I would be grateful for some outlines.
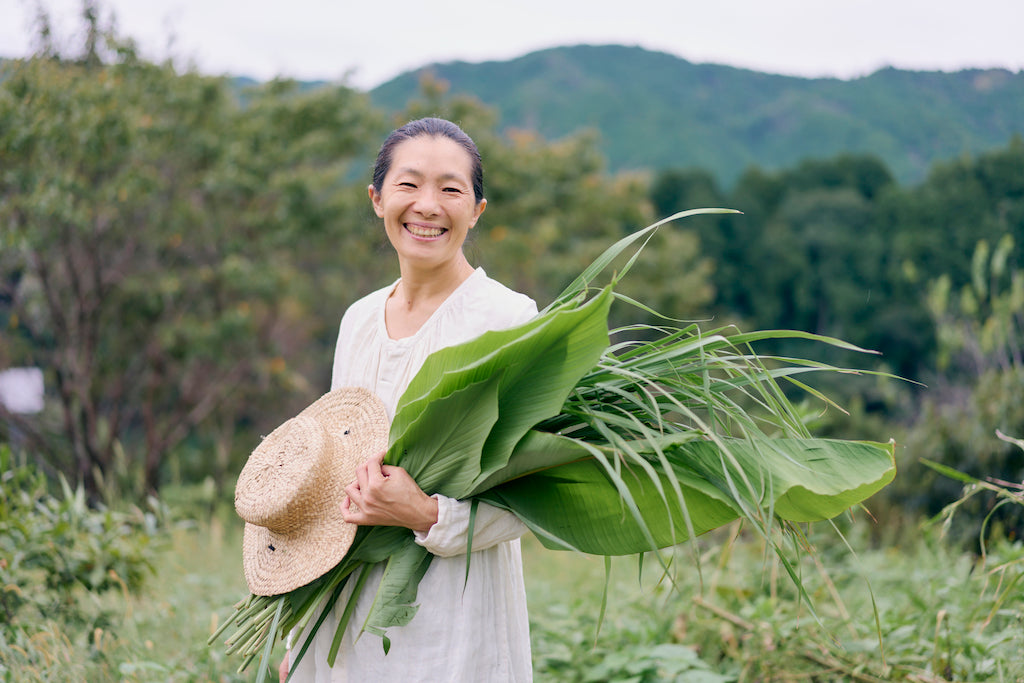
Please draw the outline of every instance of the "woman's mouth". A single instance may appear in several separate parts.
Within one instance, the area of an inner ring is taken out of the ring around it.
[[[419,225],[411,223],[406,223],[404,227],[414,236],[422,238],[434,238],[438,237],[444,233],[446,229],[439,227]]]

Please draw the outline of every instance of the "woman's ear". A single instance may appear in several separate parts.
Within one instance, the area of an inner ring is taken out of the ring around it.
[[[381,205],[381,200],[380,193],[377,192],[372,183],[368,187],[368,195],[373,205],[375,213],[379,217],[383,217],[383,209]]]
[[[476,206],[473,218],[470,224],[470,229],[475,228],[476,223],[480,216],[484,211],[486,207],[487,201],[486,199],[482,199]]]

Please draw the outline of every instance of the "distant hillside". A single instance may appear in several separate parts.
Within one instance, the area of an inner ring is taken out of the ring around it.
[[[728,184],[750,165],[771,169],[789,166],[807,157],[830,157],[842,152],[867,153],[881,157],[900,181],[917,182],[933,162],[1006,145],[1014,134],[1024,134],[1024,73],[1001,70],[967,70],[954,73],[905,71],[888,68],[856,80],[812,79],[774,75],[712,64],[694,64],[672,55],[626,46],[576,46],[548,49],[503,62],[434,64],[402,75],[370,91],[376,105],[394,112],[418,94],[418,83],[424,71],[448,82],[453,93],[471,94],[500,113],[503,127],[528,127],[553,140],[587,126],[599,130],[612,169],[684,167],[706,168]]]

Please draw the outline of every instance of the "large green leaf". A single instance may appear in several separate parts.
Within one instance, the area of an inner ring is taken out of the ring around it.
[[[752,504],[787,521],[806,522],[828,519],[870,496],[891,481],[895,473],[892,446],[866,442],[848,442],[818,439],[783,439],[763,441],[728,441],[729,458],[714,441],[692,441],[666,446],[664,451],[673,468],[671,474],[657,467],[659,482],[628,467],[617,474],[594,458],[528,474],[479,495],[481,499],[516,513],[549,548],[573,548],[592,554],[621,555],[652,550],[646,531],[660,548],[670,546],[711,530],[738,518]],[[733,490],[725,483],[738,462],[748,480],[759,483],[759,500],[737,501]],[[620,489],[625,485],[639,510],[646,532],[624,504]],[[680,496],[669,494],[672,477],[679,485]]]
[[[622,555],[647,551],[685,541],[690,536],[685,523],[686,515],[676,498],[662,496],[652,481],[644,476],[620,479],[637,503],[642,518],[647,528],[645,532],[625,504],[612,476],[598,461],[590,459],[540,472],[482,493],[479,497],[493,505],[512,511],[532,530],[545,546],[556,549],[574,549],[582,552],[603,555]],[[737,513],[726,503],[713,497],[717,490],[710,491],[696,482],[694,488],[683,486],[684,499],[688,507],[695,509],[696,535],[735,520]]]
[[[431,563],[433,556],[430,552],[416,543],[410,535],[400,551],[393,553],[387,561],[376,596],[362,629],[385,638],[384,643],[385,651],[390,647],[385,634],[387,628],[407,624],[414,616],[417,610],[416,599],[419,583]],[[333,666],[333,648],[330,662]]]
[[[391,450],[402,455],[396,458],[425,492],[456,496],[480,476],[483,446],[499,415],[498,389],[503,371],[499,370],[492,375],[471,383],[428,404],[429,410],[424,410],[412,419],[403,433],[394,440]]]
[[[541,470],[545,470],[579,460],[590,459],[594,456],[585,445],[575,440],[556,434],[535,430],[531,430],[516,446],[505,467],[496,470],[488,477],[479,482],[467,495],[473,496],[506,482],[520,478]]]
[[[613,296],[609,288],[585,303],[560,306],[515,329],[487,333],[469,342],[432,353],[401,399],[392,426],[389,459],[410,471],[424,490],[461,498],[467,496],[496,471],[506,466],[514,447],[535,424],[558,414],[577,381],[592,368],[608,345],[607,316]],[[441,467],[444,475],[424,481],[420,473],[433,472]],[[472,438],[459,437],[459,430],[472,430]],[[471,426],[467,414],[483,421]]]
[[[813,522],[831,518],[867,498],[892,481],[895,475],[894,445],[870,442],[817,439],[753,439],[742,441],[729,441],[727,445],[731,458],[725,458],[717,444],[706,441],[690,442],[668,451],[677,470],[683,467],[712,482],[737,465],[743,468],[747,480],[760,484],[761,498],[750,502],[765,508],[770,505],[777,516],[788,521],[799,522]]]

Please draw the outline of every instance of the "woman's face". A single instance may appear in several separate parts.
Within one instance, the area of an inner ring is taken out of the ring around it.
[[[476,204],[471,181],[471,160],[469,154],[457,143],[445,137],[419,136],[402,142],[394,148],[390,167],[378,194],[371,184],[369,192],[376,214],[383,219],[387,235],[403,267],[436,268],[464,260],[461,249],[469,230],[473,228],[486,205],[486,199]]]

